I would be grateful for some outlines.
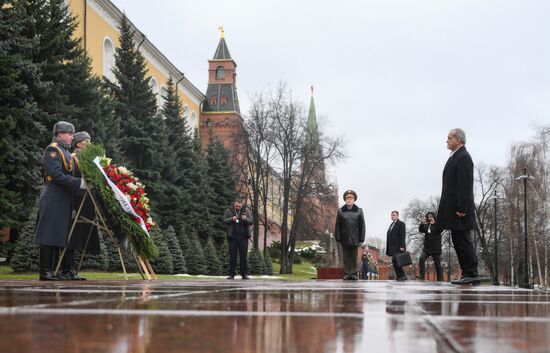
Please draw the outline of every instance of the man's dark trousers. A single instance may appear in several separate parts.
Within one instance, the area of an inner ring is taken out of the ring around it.
[[[398,279],[406,277],[405,273],[402,267],[398,266],[396,258],[396,255],[393,255],[392,258],[392,262],[394,269],[394,271],[396,275],[396,279]]]
[[[247,259],[248,243],[248,239],[246,235],[240,234],[233,234],[229,242],[230,267],[229,271],[229,275],[233,277],[236,273],[237,254],[239,255],[239,259],[240,271],[241,276],[247,276]]]
[[[451,235],[453,244],[456,252],[460,267],[462,271],[462,275],[466,277],[478,277],[477,267],[478,263],[473,244],[470,238],[471,231],[457,230],[451,230]]]

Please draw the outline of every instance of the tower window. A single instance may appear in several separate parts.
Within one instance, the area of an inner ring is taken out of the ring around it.
[[[220,100],[220,104],[222,105],[226,105],[227,103],[227,98],[226,96],[222,96]]]
[[[210,105],[215,106],[217,104],[217,100],[216,97],[212,97],[210,101]]]
[[[223,66],[218,66],[216,69],[216,79],[219,80],[220,80],[225,78],[225,71]]]

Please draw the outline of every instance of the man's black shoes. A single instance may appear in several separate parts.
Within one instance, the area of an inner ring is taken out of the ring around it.
[[[405,276],[397,278],[397,281],[407,281],[407,278],[408,277]]]
[[[39,274],[39,280],[42,281],[59,281],[60,279],[60,278],[54,275],[52,271],[41,271]]]
[[[235,279],[234,278],[234,275],[231,275],[226,278],[226,279],[231,280]]]
[[[246,275],[242,275],[242,279],[245,280],[251,279]]]
[[[479,277],[469,277],[465,276],[458,280],[450,282],[453,284],[458,285],[465,285],[470,284],[475,285],[479,285],[480,283]]]

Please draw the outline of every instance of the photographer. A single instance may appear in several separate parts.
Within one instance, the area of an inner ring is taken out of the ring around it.
[[[420,273],[418,278],[424,280],[425,278],[425,262],[427,258],[431,256],[434,262],[437,277],[437,281],[443,281],[443,279],[440,256],[442,252],[441,237],[442,229],[440,229],[436,223],[436,219],[434,213],[428,212],[419,226],[419,232],[424,233],[424,246],[422,254],[419,260]]]
[[[243,207],[243,198],[237,198],[234,203],[234,205],[226,210],[223,218],[223,222],[227,227],[227,232],[230,261],[229,275],[226,279],[234,279],[236,272],[237,253],[239,256],[240,268],[240,272],[242,279],[248,279],[247,272],[247,261],[248,241],[250,237],[249,227],[253,222],[250,212]]]

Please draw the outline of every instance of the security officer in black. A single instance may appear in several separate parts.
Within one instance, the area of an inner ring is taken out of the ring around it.
[[[236,272],[237,253],[239,256],[240,273],[243,279],[248,279],[247,272],[247,261],[248,241],[250,237],[249,226],[253,223],[253,219],[250,213],[243,205],[243,198],[240,197],[235,200],[234,205],[226,210],[223,217],[223,222],[227,227],[227,232],[230,261],[229,275],[226,279],[234,279]]]
[[[73,280],[85,280],[85,278],[78,275],[75,265],[75,260],[74,256],[75,250],[85,251],[90,254],[99,254],[100,250],[98,231],[96,227],[91,224],[78,222],[75,226],[71,237],[68,241],[66,251],[64,256],[61,270],[61,274],[68,279]],[[91,136],[85,131],[74,133],[73,140],[73,144],[74,148],[71,154],[73,161],[73,176],[81,179],[82,175],[79,166],[78,153],[91,143]],[[93,204],[90,199],[86,199],[80,210],[80,216],[92,221],[95,219],[95,210]],[[83,199],[84,193],[77,192],[73,194],[73,210],[72,214],[75,218]]]
[[[52,143],[45,149],[42,160],[43,174],[45,186],[40,196],[39,209],[36,226],[34,243],[40,246],[39,276],[40,280],[57,280],[61,278],[53,275],[60,248],[65,247],[72,222],[72,206],[73,194],[79,192],[85,188],[84,180],[73,176],[74,164],[69,151],[75,130],[71,123],[60,121],[54,125],[53,130],[54,137]]]

